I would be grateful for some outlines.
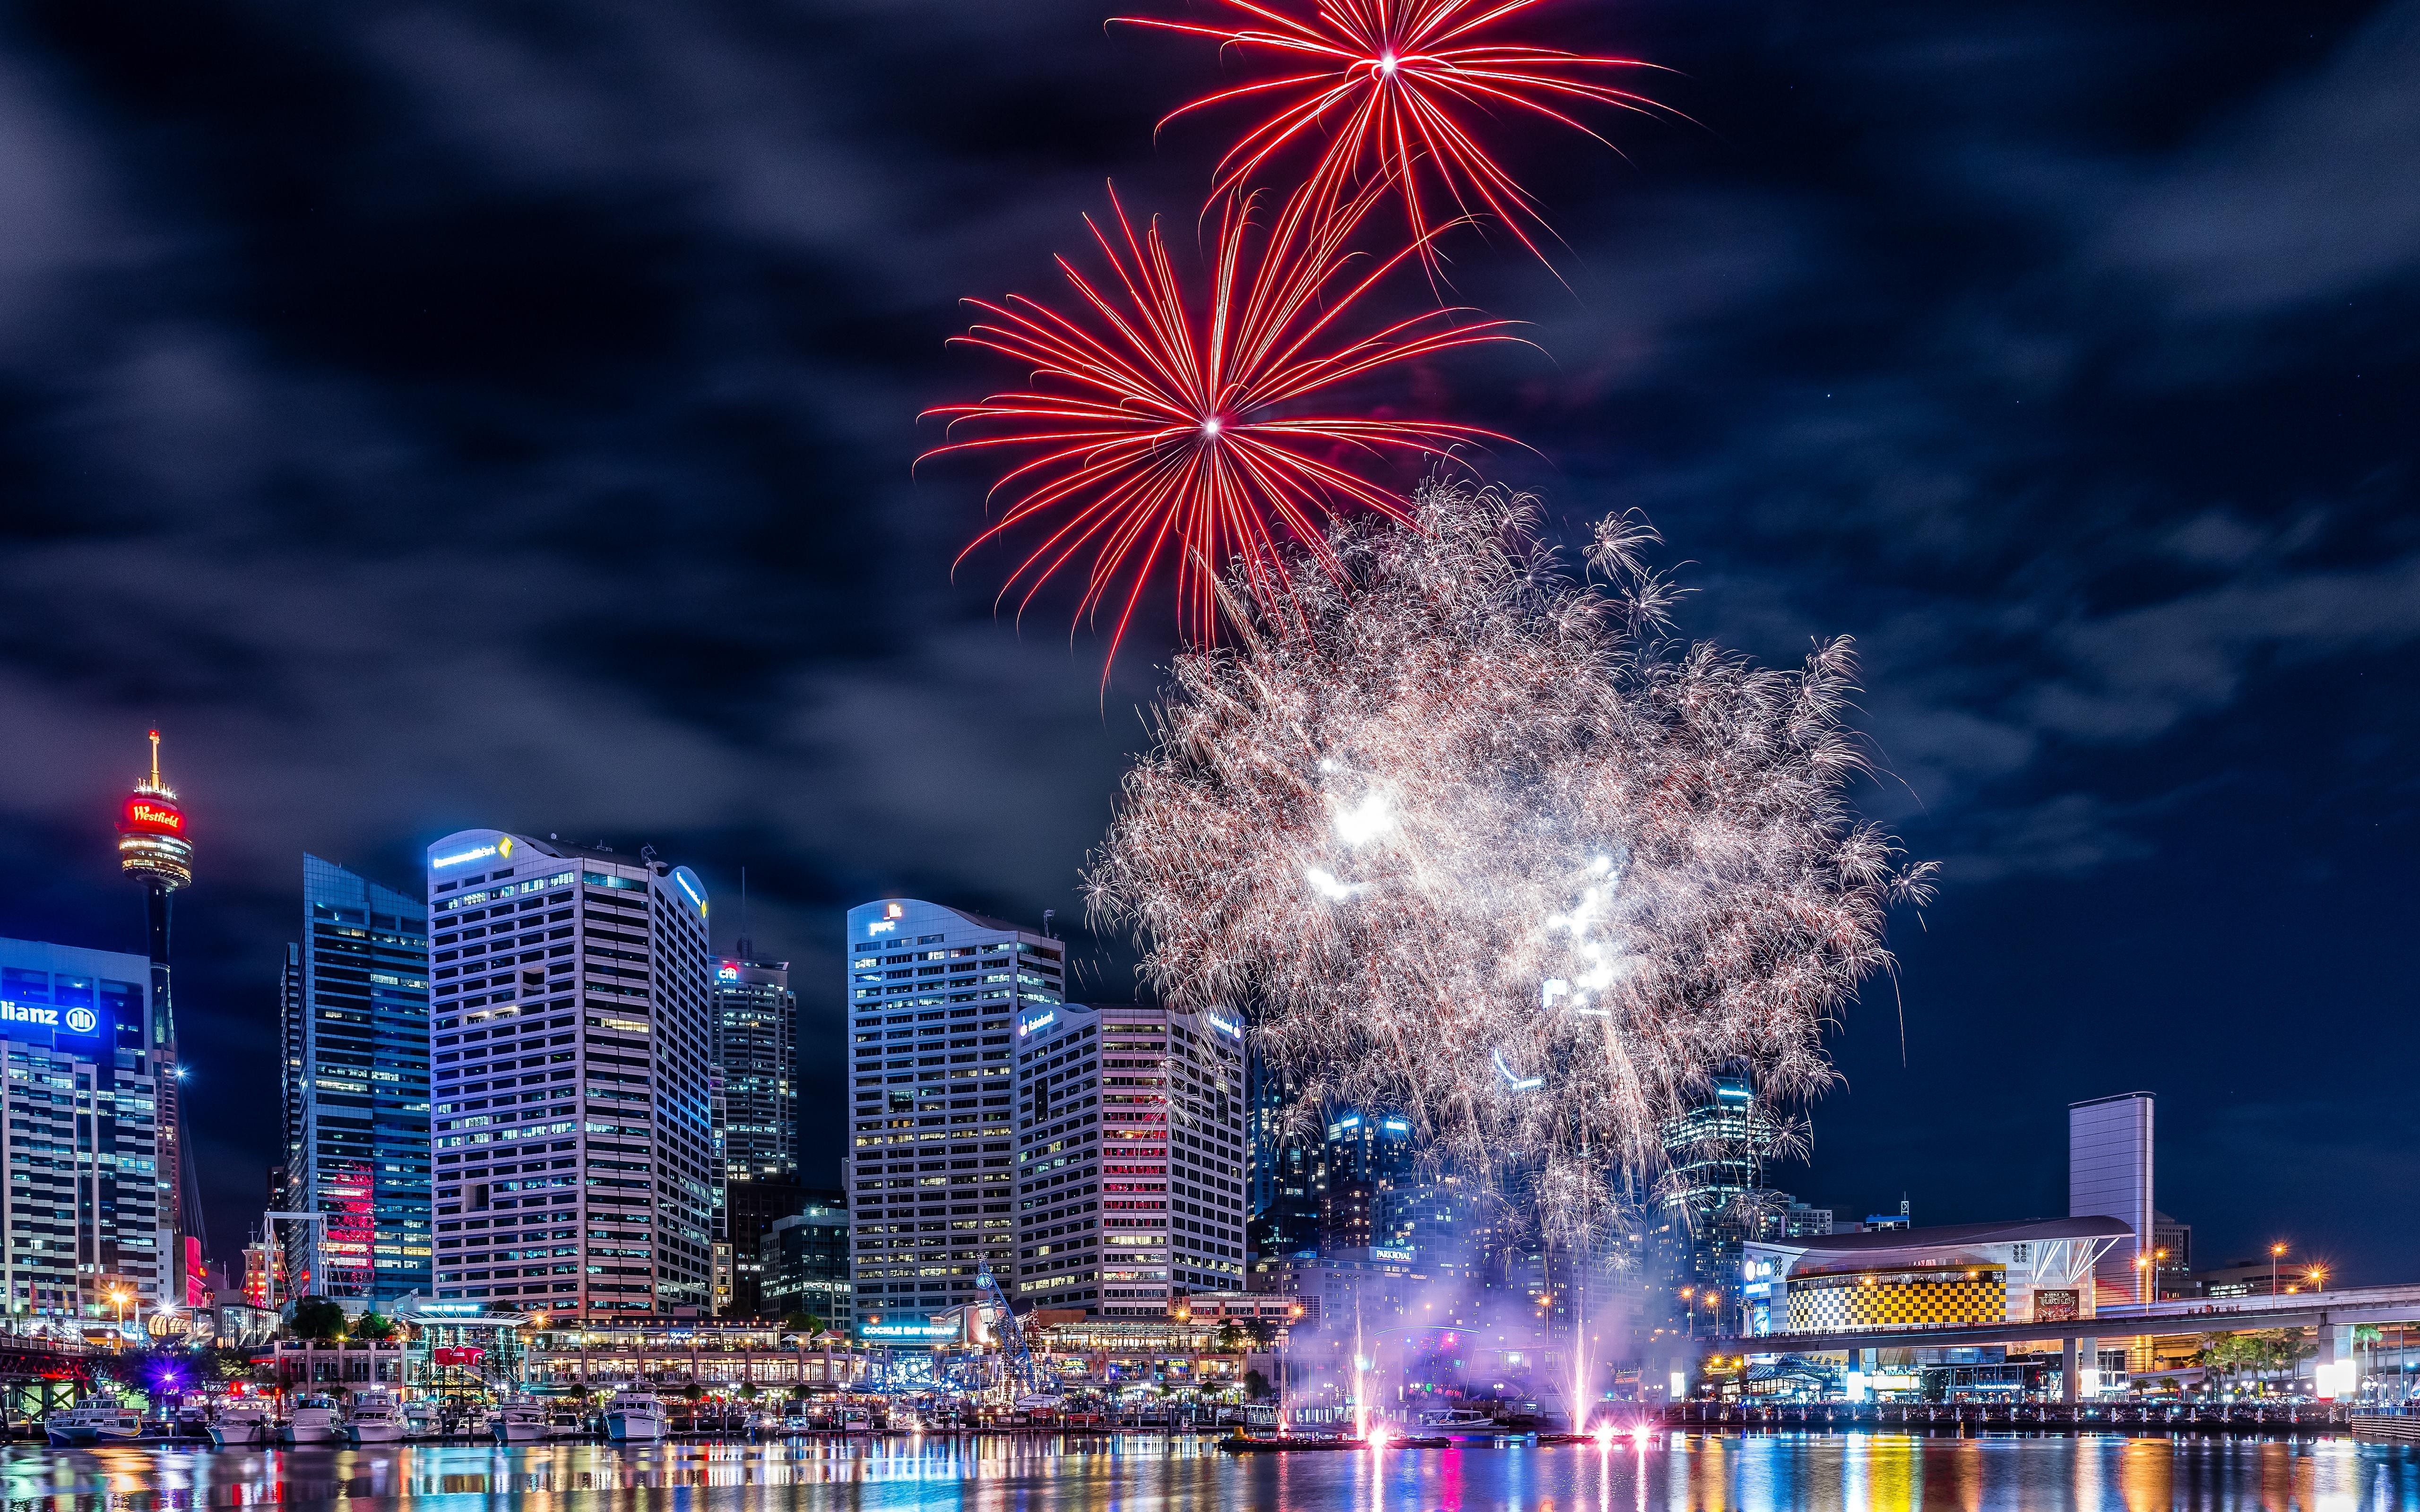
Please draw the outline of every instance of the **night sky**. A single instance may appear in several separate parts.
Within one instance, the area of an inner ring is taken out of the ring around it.
[[[307,850],[411,889],[427,841],[478,824],[657,850],[709,880],[727,946],[744,866],[758,949],[794,960],[805,1006],[810,1178],[837,1179],[841,909],[894,891],[1030,920],[1053,907],[1101,997],[1129,996],[1131,955],[1082,934],[1076,886],[1171,642],[1146,625],[1101,695],[1102,642],[1048,598],[1020,626],[993,610],[1003,558],[950,559],[984,520],[980,471],[908,463],[937,434],[916,412],[1016,377],[944,346],[961,296],[1044,289],[1109,179],[1189,244],[1220,130],[1154,120],[1220,76],[1206,48],[1103,24],[1103,0],[132,4],[49,0],[0,22],[0,933],[139,949],[139,903],[116,876],[111,821],[155,720],[194,817],[200,878],[178,901],[179,1006],[215,1256],[229,1257],[258,1212],[274,1139],[274,983]],[[2420,1275],[2412,858],[2419,679],[2420,0],[2218,6],[2158,0],[1557,5],[1544,14],[1571,45],[1645,56],[1676,70],[1641,85],[1694,122],[1612,121],[1621,156],[1574,136],[1519,131],[1513,163],[1551,208],[1568,286],[1497,247],[1456,244],[1455,296],[1526,321],[1537,345],[1439,361],[1390,394],[1529,442],[1481,463],[1572,532],[1614,507],[1647,511],[1691,588],[1683,628],[1774,660],[1847,632],[1867,658],[1863,721],[1890,774],[1856,799],[1944,869],[1939,900],[1893,922],[1902,966],[1850,1014],[1799,1193],[1857,1216],[1911,1198],[1919,1224],[2064,1212],[2066,1103],[2141,1088],[2160,1096],[2160,1207],[2193,1224],[2205,1265],[2286,1239],[2351,1279]]]

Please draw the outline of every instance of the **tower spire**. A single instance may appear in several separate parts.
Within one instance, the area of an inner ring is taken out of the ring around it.
[[[150,786],[155,790],[162,786],[162,780],[160,769],[160,750],[161,737],[158,729],[152,729],[148,733],[151,753]]]

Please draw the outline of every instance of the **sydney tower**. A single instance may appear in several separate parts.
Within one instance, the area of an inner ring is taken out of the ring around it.
[[[146,893],[150,969],[149,1023],[145,1026],[145,1045],[157,1083],[160,1190],[169,1244],[162,1294],[180,1302],[188,1300],[199,1270],[189,1256],[182,1205],[181,1126],[177,1046],[172,1004],[170,964],[171,893],[191,882],[194,853],[185,814],[160,774],[160,732],[150,731],[151,764],[148,778],[137,782],[123,803],[117,827],[122,872],[139,881]]]

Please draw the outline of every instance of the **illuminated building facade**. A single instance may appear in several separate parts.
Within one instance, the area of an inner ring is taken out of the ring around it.
[[[711,1304],[714,1183],[708,1062],[712,1030],[706,889],[688,868],[491,829],[466,829],[429,846],[427,866],[431,952],[435,1291],[439,1299],[593,1319],[705,1316]]]
[[[1970,1323],[2069,1322],[2096,1316],[2092,1276],[2095,1264],[2133,1231],[2113,1218],[2083,1217],[2004,1224],[1981,1224],[1809,1237],[1794,1241],[1750,1241],[1743,1252],[1745,1333],[1761,1335]]]
[[[2096,1274],[2099,1285],[2118,1300],[2152,1301],[2151,1287],[2138,1272],[2134,1261],[2157,1229],[2154,1183],[2154,1099],[2145,1091],[2079,1102],[2070,1105],[2070,1213],[2075,1217],[2105,1216],[2122,1221],[2130,1232],[2101,1257]]]
[[[1289,1128],[1289,1118],[1299,1097],[1293,1078],[1258,1057],[1247,1057],[1249,1150],[1248,1247],[1255,1273],[1266,1274],[1285,1262],[1316,1255],[1320,1242],[1321,1198],[1325,1183],[1324,1145],[1315,1134],[1306,1138]]]
[[[737,955],[715,961],[711,1067],[720,1090],[717,1143],[727,1180],[794,1180],[798,1173],[797,1026],[798,1000],[788,982],[788,962],[753,959],[750,941],[741,939]]]
[[[146,898],[149,992],[142,1032],[147,1063],[157,1092],[157,1192],[154,1203],[160,1225],[159,1242],[166,1294],[181,1304],[198,1305],[203,1302],[198,1262],[186,1276],[188,1256],[183,1208],[188,1193],[182,1166],[178,1074],[171,979],[171,894],[193,881],[194,850],[187,813],[160,773],[161,733],[151,730],[149,776],[137,781],[121,805],[117,825],[121,872],[141,885]]]
[[[0,1201],[7,1218],[6,1249],[0,1251],[0,1289],[9,1314],[104,1319],[178,1300],[162,1216],[158,1093],[149,1045],[151,962],[142,956],[0,938],[0,1054],[7,1061],[0,1100],[10,1134],[0,1158]]]
[[[1324,1155],[1325,1180],[1320,1197],[1320,1247],[1324,1256],[1366,1249],[1384,1242],[1378,1220],[1380,1209],[1393,1191],[1406,1184],[1412,1169],[1413,1139],[1409,1120],[1398,1115],[1347,1111],[1328,1120]]]
[[[852,1273],[856,1319],[861,1330],[888,1317],[897,1323],[983,1300],[978,1271],[986,1264],[1004,1285],[1012,1274],[1016,1243],[1012,1026],[1027,1009],[1047,1011],[1063,1000],[1063,946],[1039,932],[942,905],[896,898],[852,907],[845,921],[853,1133],[843,1168],[850,1195]]]
[[[1744,1242],[1770,1231],[1772,1214],[1792,1199],[1762,1185],[1765,1165],[1776,1140],[1776,1130],[1746,1078],[1728,1076],[1715,1079],[1708,1097],[1664,1127],[1663,1143],[1673,1178],[1652,1230],[1666,1267],[1692,1289],[1699,1304],[1713,1296],[1717,1304],[1712,1314],[1700,1314],[1700,1325],[1725,1322],[1733,1316],[1740,1298],[1740,1257]]]
[[[303,856],[303,939],[289,948],[281,991],[282,1098],[286,1139],[281,1211],[325,1214],[324,1235],[317,1248],[323,1274],[310,1274],[313,1248],[306,1225],[287,1225],[287,1293],[383,1303],[429,1290],[432,1284],[428,947],[425,903],[320,858]]]
[[[762,1242],[773,1221],[796,1212],[806,1203],[798,1182],[798,1000],[788,982],[788,962],[756,959],[750,940],[738,939],[735,955],[714,961],[710,1058],[717,1234],[725,1279],[719,1285],[716,1316],[756,1317],[764,1306]]]
[[[762,1273],[763,1317],[779,1319],[801,1316],[821,1320],[832,1330],[845,1332],[853,1327],[853,1291],[849,1269],[850,1216],[838,1193],[823,1193],[807,1202],[802,1211],[779,1219],[768,1227],[758,1256]]]
[[[1244,1288],[1247,1141],[1242,1019],[1221,1012],[1188,1014],[1146,1006],[1064,1004],[1027,1010],[1016,1021],[1016,1262],[1011,1297],[1016,1307],[1078,1308],[1107,1318],[1163,1318],[1174,1298],[1192,1290],[1228,1292]]]

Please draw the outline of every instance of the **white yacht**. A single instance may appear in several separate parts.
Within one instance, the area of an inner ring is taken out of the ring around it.
[[[400,1443],[405,1436],[406,1423],[403,1411],[393,1394],[382,1390],[367,1390],[355,1394],[346,1423],[347,1436],[354,1445]]]
[[[279,1434],[280,1442],[293,1445],[331,1444],[343,1441],[345,1434],[336,1403],[331,1396],[317,1393],[297,1396],[290,1415]]]
[[[515,1398],[500,1404],[491,1416],[491,1428],[499,1444],[525,1444],[542,1442],[548,1435],[548,1415],[545,1404],[523,1398]]]
[[[605,1433],[611,1443],[656,1442],[664,1438],[666,1427],[665,1412],[658,1397],[651,1393],[639,1390],[625,1390],[616,1393],[608,1402],[604,1413]]]
[[[120,1403],[99,1397],[87,1397],[82,1404],[49,1414],[44,1424],[47,1442],[54,1446],[88,1446],[99,1443],[132,1441],[141,1436],[143,1426],[141,1412]]]
[[[406,1436],[409,1440],[426,1440],[439,1437],[442,1431],[442,1417],[437,1403],[425,1399],[414,1399],[403,1408]]]
[[[219,1407],[208,1425],[208,1435],[215,1447],[262,1447],[271,1443],[275,1434],[274,1421],[265,1405],[256,1401],[229,1401]]]

